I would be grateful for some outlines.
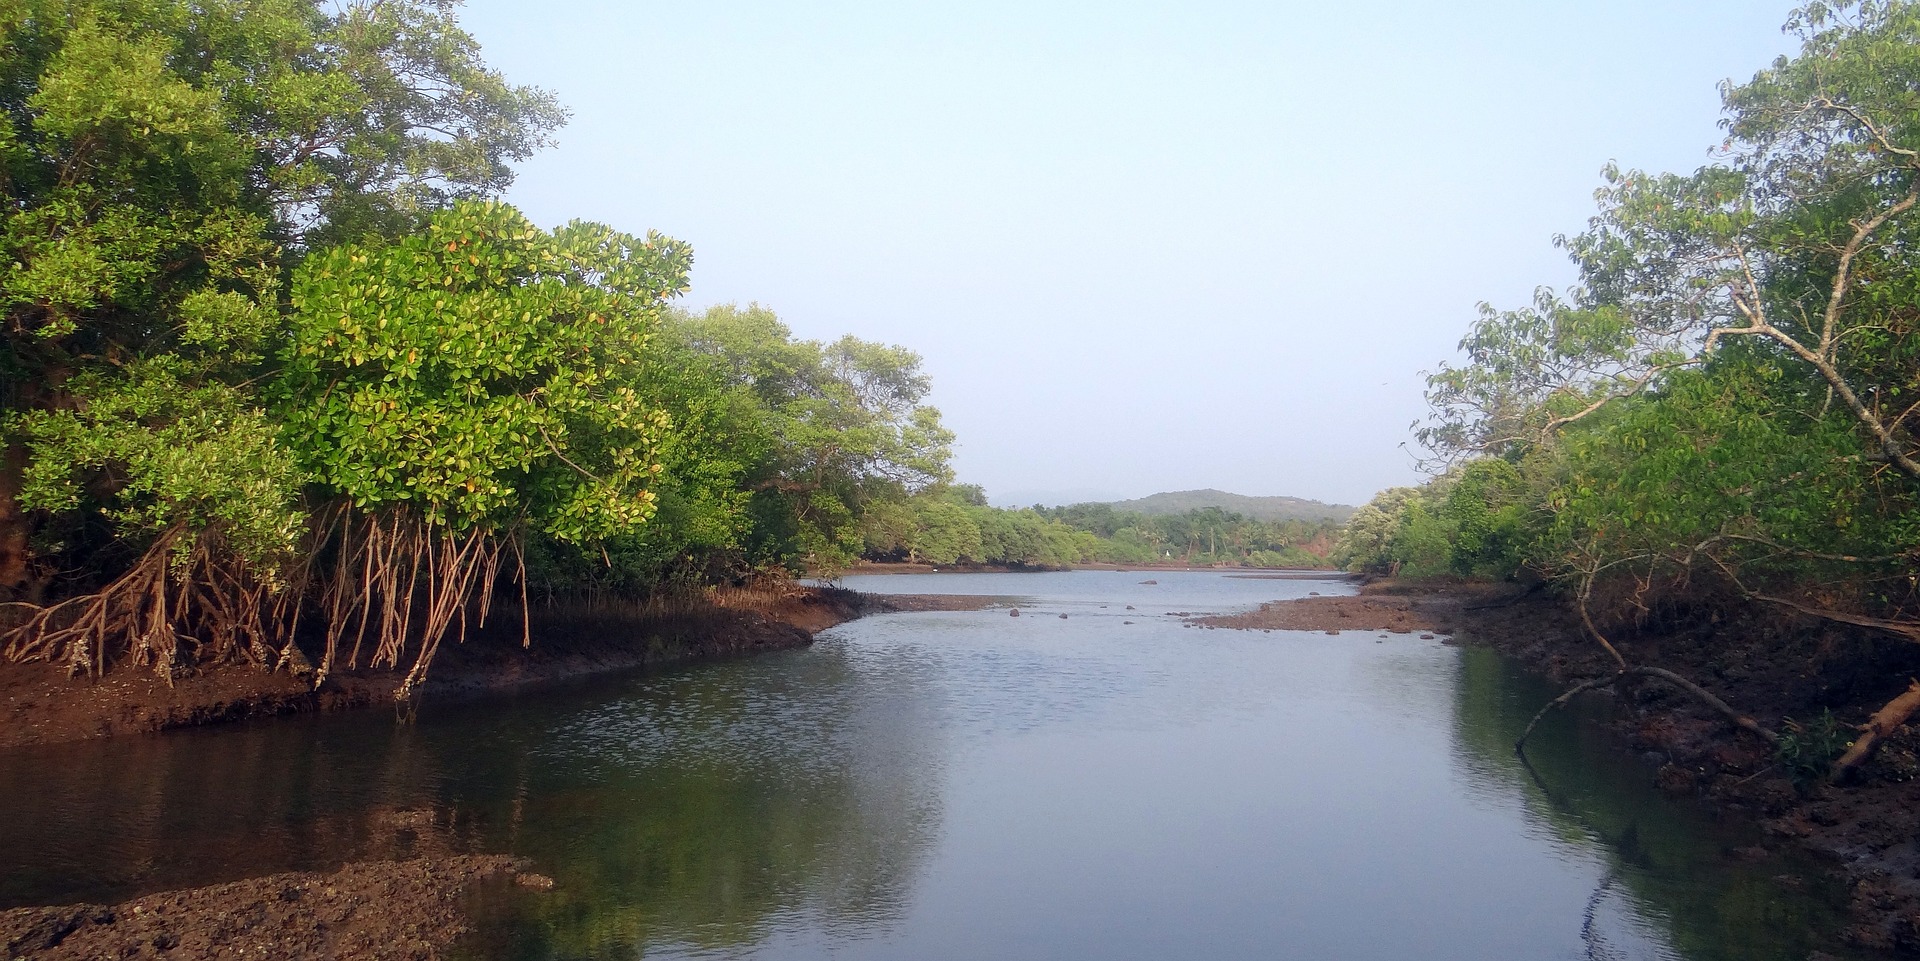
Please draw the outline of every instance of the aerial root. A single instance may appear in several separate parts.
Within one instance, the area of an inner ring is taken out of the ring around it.
[[[331,545],[333,561],[319,589],[319,605],[327,626],[320,663],[314,670],[316,687],[336,670],[360,668],[363,652],[370,667],[397,668],[410,661],[394,698],[405,702],[423,683],[439,645],[450,633],[464,641],[471,616],[484,626],[505,551],[513,552],[525,596],[524,560],[518,538],[477,528],[463,532],[447,530],[411,512],[397,510],[366,516],[343,506],[322,521],[318,540]]]
[[[270,589],[220,546],[217,533],[190,539],[179,527],[163,532],[130,569],[99,590],[47,605],[12,604],[8,607],[24,611],[24,618],[0,631],[0,657],[17,662],[65,662],[71,675],[102,676],[111,661],[124,657],[171,682],[184,667],[203,658],[235,657],[256,663],[267,663],[270,652],[266,639],[274,635],[265,604]]]

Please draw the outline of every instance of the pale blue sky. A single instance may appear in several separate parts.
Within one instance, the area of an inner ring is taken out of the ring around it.
[[[1450,357],[1479,300],[1517,307],[1538,284],[1565,285],[1572,272],[1550,237],[1583,227],[1602,164],[1692,171],[1720,139],[1717,83],[1750,75],[1794,44],[1778,30],[1790,7],[1749,0],[1321,4],[1202,2],[603,2],[472,0],[462,18],[510,80],[552,88],[574,113],[557,146],[524,165],[509,198],[547,226],[578,217],[687,239],[697,252],[689,305],[761,301],[806,338],[854,334],[920,351],[957,445],[960,478],[985,485],[995,501],[1126,496],[1200,487],[1360,503],[1382,487],[1415,481],[1408,425],[1423,413],[1421,372]]]

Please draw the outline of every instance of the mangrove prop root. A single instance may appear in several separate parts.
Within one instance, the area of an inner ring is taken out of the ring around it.
[[[1620,670],[1625,671],[1628,667],[1626,660],[1598,628],[1592,619],[1589,610],[1589,605],[1595,578],[1594,574],[1589,573],[1583,581],[1577,599],[1577,609],[1583,624],[1590,634],[1610,656]]]
[[[1734,725],[1763,739],[1771,746],[1778,746],[1778,736],[1737,711],[1720,698],[1679,674],[1662,668],[1642,666],[1630,666],[1619,651],[1597,627],[1590,615],[1589,605],[1596,572],[1589,572],[1582,582],[1577,599],[1577,608],[1584,627],[1616,663],[1618,669],[1611,674],[1575,685],[1537,712],[1515,744],[1515,751],[1524,757],[1524,746],[1542,719],[1551,711],[1568,703],[1576,696],[1587,691],[1616,684],[1625,678],[1634,676],[1655,678],[1664,681],[1690,695],[1711,708]]]
[[[1920,711],[1920,681],[1911,681],[1908,689],[1878,710],[1860,730],[1860,734],[1830,768],[1829,779],[1838,781],[1863,763],[1886,736],[1906,722],[1916,711]]]
[[[0,629],[0,656],[15,662],[44,661],[65,662],[71,675],[101,676],[115,659],[126,658],[171,682],[182,667],[200,660],[232,658],[265,665],[271,656],[268,639],[281,633],[267,599],[272,590],[223,545],[217,531],[189,535],[179,527],[164,531],[130,568],[100,590],[47,605],[8,605],[26,613],[19,621]]]
[[[464,641],[471,617],[484,626],[505,552],[512,551],[525,590],[524,563],[517,535],[476,528],[461,532],[431,523],[416,513],[397,510],[367,516],[342,506],[319,524],[319,539],[332,559],[320,576],[319,606],[327,626],[315,682],[316,688],[343,663],[346,670],[359,668],[364,653],[371,668],[405,669],[404,678],[394,695],[404,702],[423,684],[439,647],[449,634]]]
[[[523,644],[530,643],[524,552],[515,527],[503,532],[478,527],[457,532],[404,509],[367,514],[343,504],[321,514],[310,530],[303,561],[269,577],[250,569],[216,530],[191,532],[179,526],[163,531],[129,569],[100,590],[47,605],[0,604],[0,657],[13,661],[48,661],[67,664],[70,674],[99,677],[119,659],[151,669],[170,683],[185,667],[211,660],[237,660],[307,678],[318,689],[336,670],[365,666],[405,671],[394,697],[403,703],[419,689],[442,642],[451,634],[464,641],[470,619],[484,627],[503,560],[511,551],[521,588]],[[325,627],[317,666],[293,640],[304,613],[310,610]]]
[[[1616,684],[1625,678],[1634,676],[1655,678],[1666,682],[1707,705],[1735,726],[1765,740],[1770,745],[1778,745],[1778,736],[1737,711],[1720,698],[1684,677],[1664,668],[1639,666],[1623,668],[1611,674],[1575,685],[1537,712],[1515,744],[1516,753],[1524,754],[1524,746],[1543,718],[1553,710],[1564,706],[1581,693]],[[1916,693],[1915,707],[1920,707],[1920,693]]]
[[[1734,725],[1759,737],[1771,746],[1778,746],[1778,736],[1737,711],[1720,698],[1689,680],[1671,671],[1654,667],[1637,667],[1630,669],[1627,673],[1659,678],[1690,694],[1708,705]]]

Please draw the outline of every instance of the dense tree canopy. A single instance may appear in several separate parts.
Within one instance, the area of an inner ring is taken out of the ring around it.
[[[288,509],[296,488],[256,392],[258,369],[279,335],[285,274],[302,251],[329,240],[406,232],[452,199],[495,191],[511,180],[509,164],[542,144],[563,116],[547,93],[507,84],[486,68],[446,7],[384,2],[327,7],[304,1],[215,3],[20,0],[0,7],[0,243],[10,267],[0,273],[0,397],[5,404],[6,451],[0,466],[0,593],[32,598],[59,591],[53,571],[102,572],[99,566],[62,560],[92,554],[101,535],[94,511],[139,530],[209,531],[217,514],[255,557],[290,548]]]
[[[1469,361],[1432,379],[1436,416],[1422,436],[1445,457],[1490,453],[1509,462],[1543,509],[1532,544],[1513,543],[1504,553],[1551,571],[1595,572],[1627,562],[1642,571],[1708,569],[1750,594],[1764,593],[1764,580],[1795,581],[1806,565],[1847,564],[1886,614],[1905,608],[1904,557],[1910,556],[1920,464],[1914,460],[1913,416],[1920,408],[1914,238],[1920,175],[1920,8],[1899,1],[1809,5],[1792,16],[1803,50],[1725,92],[1727,138],[1715,164],[1685,176],[1608,169],[1590,229],[1561,241],[1580,269],[1581,284],[1563,299],[1544,292],[1532,309],[1486,312],[1462,345]]]
[[[0,7],[0,242],[8,267],[0,272],[0,646],[14,659],[52,659],[96,673],[126,655],[169,676],[210,657],[329,672],[362,665],[407,668],[403,694],[419,683],[440,639],[487,615],[498,576],[540,596],[651,595],[769,571],[833,570],[861,552],[867,516],[947,485],[951,436],[926,400],[930,385],[913,352],[849,337],[828,343],[796,339],[770,310],[724,306],[696,314],[671,309],[692,264],[685,244],[582,222],[544,231],[493,198],[565,117],[548,93],[510,84],[486,67],[448,2],[23,0]],[[318,621],[320,648],[293,643],[303,621]]]
[[[1357,516],[1342,548],[1354,567],[1410,573],[1544,576],[1563,585],[1595,623],[1662,610],[1768,609],[1920,642],[1920,601],[1911,572],[1920,550],[1920,472],[1915,429],[1920,410],[1920,246],[1920,5],[1898,0],[1805,5],[1788,22],[1802,49],[1724,91],[1725,137],[1710,165],[1687,175],[1607,169],[1589,229],[1559,241],[1579,269],[1580,283],[1563,295],[1543,290],[1531,307],[1507,312],[1486,308],[1461,344],[1466,363],[1442,368],[1429,382],[1433,414],[1420,436],[1450,470],[1418,492],[1390,491]]]

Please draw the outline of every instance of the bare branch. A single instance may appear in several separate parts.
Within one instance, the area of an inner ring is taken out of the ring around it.
[[[1811,101],[1809,106],[1845,114],[1866,129],[1881,149],[1889,153],[1915,160],[1920,160],[1920,151],[1897,146],[1883,129],[1868,118],[1855,107],[1822,97]]]
[[[1562,427],[1580,420],[1598,411],[1611,401],[1628,398],[1637,395],[1649,386],[1658,375],[1667,371],[1700,363],[1700,359],[1691,359],[1670,364],[1656,365],[1650,368],[1623,393],[1611,393],[1596,400],[1585,408],[1573,414],[1554,418],[1541,428],[1540,436],[1544,438]]]
[[[1920,200],[1920,181],[1916,181],[1902,199],[1863,223],[1855,224],[1855,230],[1841,252],[1824,314],[1820,352],[1823,357],[1830,357],[1835,327],[1845,296],[1848,291],[1853,263],[1868,239],[1890,220],[1915,206]]]

